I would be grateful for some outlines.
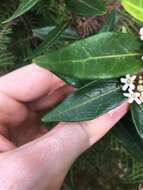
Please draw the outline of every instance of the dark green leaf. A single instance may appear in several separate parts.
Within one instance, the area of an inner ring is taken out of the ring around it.
[[[137,159],[141,161],[143,161],[143,142],[138,135],[134,128],[133,124],[129,122],[125,124],[122,120],[121,122],[118,123],[117,126],[114,127],[111,132],[112,133],[119,139],[122,144],[127,150],[132,155]]]
[[[67,83],[77,88],[80,88],[87,84],[93,82],[90,80],[86,80],[78,79],[70,77],[69,77],[62,75],[57,75],[57,76]]]
[[[69,84],[75,87],[79,88],[91,82],[90,80],[76,79],[78,78],[67,77],[63,75],[58,75],[60,78]],[[115,24],[117,19],[116,18],[116,13],[117,13],[115,9],[114,9],[108,17],[105,24],[103,26],[100,31],[101,32],[108,32],[113,30]]]
[[[44,40],[34,51],[31,57],[29,58],[32,58],[38,56],[44,52],[44,50],[50,48],[55,42],[57,40],[60,38],[63,32],[68,25],[68,22],[66,21],[62,22],[64,23],[60,23],[62,24],[56,27],[48,33],[48,34]]]
[[[87,16],[94,16],[101,15],[105,14],[106,10],[105,3],[104,5],[103,1],[99,0],[69,0],[71,1],[67,0],[67,2],[69,9],[78,15]]]
[[[117,86],[117,82],[105,81],[107,82],[100,81],[102,82],[92,82],[79,90],[78,90],[68,97],[60,104],[55,108],[48,113],[43,119],[43,122],[56,121],[77,121],[90,120],[99,116],[105,113],[119,105],[124,101],[124,97],[123,97],[121,89]]]
[[[141,105],[143,104],[139,105],[135,103],[134,102],[131,106],[131,110],[133,121],[137,131],[141,138],[143,138],[143,105]]]
[[[10,22],[11,21],[22,15],[28,11],[40,1],[41,0],[23,0],[21,1],[19,6],[15,12],[10,18],[3,22],[4,23]]]
[[[45,26],[47,27],[38,28],[31,30],[33,31],[33,35],[36,37],[41,38],[39,39],[45,40],[51,31],[52,31],[57,27],[55,26]],[[76,31],[71,28],[66,28],[68,29],[65,29],[61,35],[61,38],[64,39],[74,40],[79,39],[79,36]]]
[[[139,71],[143,68],[143,63],[140,57],[143,55],[142,51],[140,47],[140,41],[137,40],[137,38],[130,34],[118,33],[107,32],[105,33],[101,33],[97,35],[81,40],[70,45],[57,51],[35,58],[34,62],[54,72],[59,74],[81,79],[101,79],[119,77],[126,74],[130,73],[131,74],[135,73]]]
[[[101,32],[108,32],[113,31],[115,24],[117,20],[117,12],[115,8],[107,18],[104,25],[103,26],[100,31]]]

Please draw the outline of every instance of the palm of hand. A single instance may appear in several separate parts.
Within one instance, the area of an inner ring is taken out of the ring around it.
[[[19,105],[21,106],[22,110],[21,108],[20,110],[18,105],[17,109],[15,104],[14,107],[15,111],[11,110],[14,114],[18,120],[17,122],[15,119],[15,123],[4,126],[5,130],[5,134],[11,142],[12,144],[13,142],[14,146],[18,147],[35,139],[39,137],[47,132],[47,130],[46,128],[42,126],[41,120],[41,116],[42,114],[35,111],[33,111],[25,105],[20,103]],[[22,119],[23,120],[19,121],[20,118],[17,118],[20,116]]]

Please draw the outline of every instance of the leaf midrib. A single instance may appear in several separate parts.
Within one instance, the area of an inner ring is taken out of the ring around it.
[[[89,61],[96,60],[109,59],[118,58],[127,57],[142,56],[143,54],[143,53],[130,53],[126,54],[112,55],[103,56],[89,57],[84,59],[76,60],[70,60],[60,61],[60,63],[64,63],[62,64],[69,62],[69,61],[77,63],[80,62],[85,63]],[[56,63],[58,63],[57,61]]]
[[[114,92],[119,90],[121,88],[119,87],[117,88],[116,88],[112,90],[102,94],[103,95],[94,96],[93,98],[89,99],[86,101],[73,107],[62,112],[59,112],[59,114],[63,114],[67,112],[72,111],[72,110],[80,107],[87,104],[88,103],[93,101],[97,99],[110,94]]]

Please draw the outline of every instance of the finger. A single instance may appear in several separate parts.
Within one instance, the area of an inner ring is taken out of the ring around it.
[[[110,111],[104,115],[97,118],[97,119],[90,121],[88,121],[80,123],[80,124],[87,133],[89,137],[89,140],[90,146],[92,145],[103,137],[118,121],[127,113],[129,106],[128,102],[124,102],[122,105]]]
[[[49,92],[53,91],[53,89],[56,89],[65,84],[65,83],[49,71],[38,66],[34,64],[30,64],[30,65],[24,67],[16,70],[0,78],[0,92],[1,92],[16,100],[24,102],[27,102],[32,101],[39,98],[45,94],[46,94]]]
[[[19,102],[11,98],[10,98],[6,95],[0,92],[0,125],[5,126],[10,126],[12,125],[16,127],[20,123],[24,122],[27,117],[28,119],[29,113],[27,109],[26,106],[25,106]],[[3,127],[3,129],[7,130],[7,127]],[[1,129],[0,132],[1,133],[2,133]]]
[[[12,150],[16,148],[16,146],[10,141],[6,138],[4,136],[0,135],[0,152],[3,152]]]
[[[42,111],[50,109],[52,107],[61,101],[69,94],[74,91],[74,88],[68,85],[65,85],[61,87],[56,90],[51,94],[52,93],[48,94],[47,94],[37,100],[33,102],[31,102],[27,105],[32,109],[30,110],[37,111]]]
[[[124,104],[115,109],[111,112],[109,112],[103,116],[102,116],[97,119],[88,122],[74,123],[61,123],[55,128],[47,134],[40,138],[22,147],[15,152],[14,151],[13,157],[17,158],[22,159],[23,163],[29,165],[28,170],[29,172],[29,167],[31,172],[34,170],[34,174],[33,177],[34,181],[37,186],[35,187],[41,188],[37,185],[42,181],[42,184],[45,184],[45,187],[48,187],[48,189],[59,189],[59,186],[63,183],[64,178],[75,159],[84,151],[103,136],[107,131],[111,129],[116,122],[121,119],[122,116],[127,112],[128,108],[128,104],[124,102]],[[56,179],[53,184],[50,182],[54,179]],[[47,176],[44,180],[43,176]]]

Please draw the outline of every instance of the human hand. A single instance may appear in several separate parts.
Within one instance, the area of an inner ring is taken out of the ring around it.
[[[53,74],[37,65],[31,64],[15,71],[0,78],[0,152],[0,190],[59,190],[67,173],[72,164],[78,156],[96,142],[109,131],[112,127],[128,110],[128,105],[126,102],[117,108],[94,120],[85,122],[73,123],[60,123],[53,129],[49,131],[43,127],[40,121],[42,114],[61,100],[73,90],[73,88],[67,85]]]

